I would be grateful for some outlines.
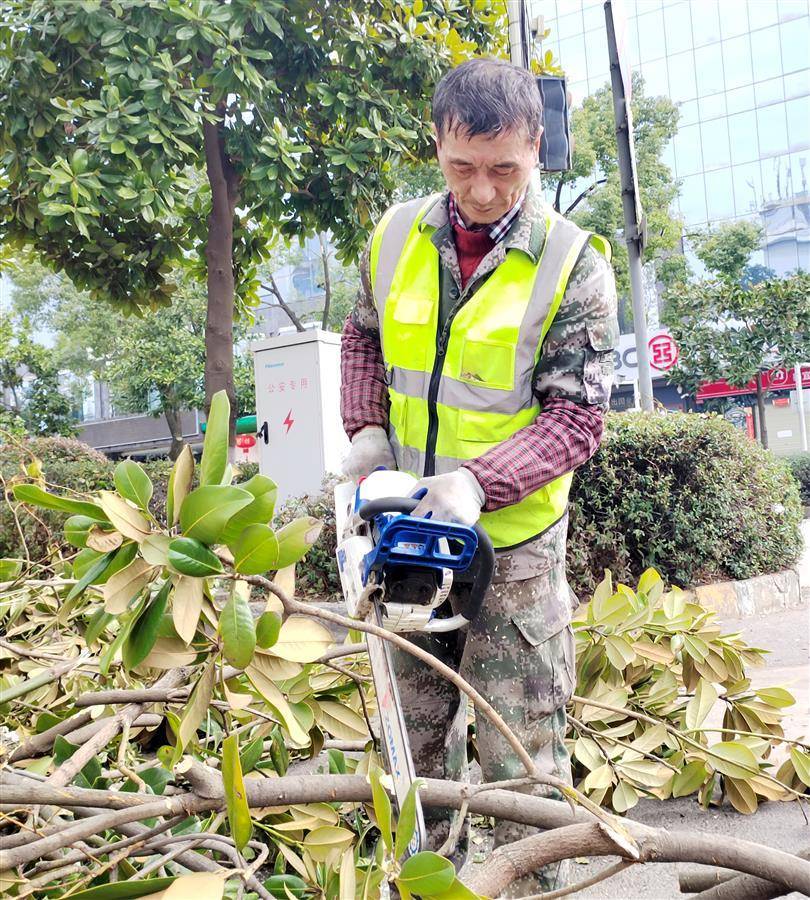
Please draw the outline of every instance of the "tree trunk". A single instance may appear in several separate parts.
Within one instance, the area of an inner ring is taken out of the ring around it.
[[[233,217],[238,198],[238,177],[226,154],[220,123],[204,121],[203,128],[207,175],[211,189],[211,209],[208,219],[208,231],[206,247],[208,300],[205,333],[206,358],[205,363],[205,408],[208,413],[213,395],[222,389],[226,391],[231,405],[230,442],[233,446],[235,432],[236,402],[233,374],[233,327],[235,284],[233,268]]]
[[[183,448],[184,444],[182,436],[182,432],[181,413],[175,409],[164,409],[164,414],[171,436],[171,444],[169,454],[170,459],[176,460]]]
[[[319,238],[324,278],[324,283],[325,299],[321,326],[323,330],[327,330],[331,301],[331,287],[328,258],[328,247],[325,236],[321,231]]]
[[[768,449],[768,439],[767,428],[765,418],[765,412],[764,391],[762,381],[762,373],[758,372],[756,376],[756,388],[758,419],[759,425],[758,432],[761,444],[764,448]]]

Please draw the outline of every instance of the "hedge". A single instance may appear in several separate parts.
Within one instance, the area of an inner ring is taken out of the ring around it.
[[[794,477],[799,484],[801,499],[804,506],[810,506],[810,453],[801,453],[787,458],[787,463]]]
[[[608,568],[622,582],[635,583],[645,569],[655,567],[669,583],[684,587],[716,580],[745,578],[784,569],[796,563],[803,544],[798,527],[802,512],[798,486],[786,462],[773,456],[720,417],[691,414],[646,415],[639,413],[608,414],[603,443],[596,455],[575,474],[570,501],[568,576],[574,590],[582,599],[591,593]],[[278,513],[278,525],[304,514],[325,520],[321,538],[297,573],[300,592],[328,596],[340,593],[334,558],[336,540],[332,491],[336,479],[325,480],[323,493],[291,500]],[[114,464],[87,446],[65,438],[40,438],[25,443],[28,451],[42,460],[47,481],[83,492],[111,487]],[[0,556],[20,556],[13,520],[7,503],[0,512]],[[47,535],[27,512],[23,514],[32,560],[47,551]],[[165,500],[165,483],[171,463],[162,460],[146,464],[155,485],[155,513]],[[20,472],[21,453],[14,445],[0,446],[0,471],[6,479]],[[810,454],[800,458],[806,492],[810,467]],[[45,521],[55,525],[62,517],[52,512]],[[801,466],[793,460],[793,472]]]

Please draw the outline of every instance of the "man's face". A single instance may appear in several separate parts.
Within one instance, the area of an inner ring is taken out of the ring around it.
[[[440,138],[434,129],[438,160],[448,187],[452,192],[466,226],[493,223],[509,211],[525,190],[538,159],[540,136],[531,142],[525,129],[494,135],[479,135],[469,138],[464,131],[447,129]]]

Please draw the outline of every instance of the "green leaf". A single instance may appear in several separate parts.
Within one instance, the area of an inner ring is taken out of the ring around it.
[[[753,788],[747,781],[728,777],[725,781],[725,787],[726,795],[734,808],[739,812],[743,814],[753,814],[759,805]]]
[[[405,852],[413,836],[416,826],[416,802],[419,788],[423,784],[423,780],[417,779],[412,783],[404,800],[397,819],[394,853],[395,860],[401,858]]]
[[[184,535],[201,541],[210,545],[218,542],[228,520],[237,512],[252,502],[253,498],[252,494],[237,487],[221,485],[207,485],[198,488],[187,495],[183,503],[180,512],[180,524]]]
[[[298,876],[290,874],[276,874],[271,876],[263,882],[265,888],[270,892],[273,897],[283,898],[286,900],[291,896],[297,900],[304,897],[308,892],[308,886],[306,882]]]
[[[240,763],[243,774],[246,774],[253,770],[262,757],[264,748],[262,738],[258,737],[246,746],[240,754]]]
[[[64,524],[64,536],[67,542],[78,548],[86,548],[87,542],[88,531],[99,524],[98,520],[84,515],[75,515],[67,519]]]
[[[176,734],[176,744],[171,762],[172,767],[179,761],[185,748],[194,737],[200,724],[207,713],[213,692],[216,676],[215,661],[213,654],[206,663],[185,707]]]
[[[331,826],[324,826],[313,829],[305,838],[303,845],[316,862],[325,862],[340,855],[344,849],[352,844],[355,838],[355,833],[343,827]]]
[[[266,524],[270,523],[274,515],[277,492],[277,486],[272,480],[262,475],[257,475],[238,486],[251,493],[254,499],[249,505],[242,509],[229,519],[221,536],[222,542],[230,546],[236,541],[246,526],[253,524]]]
[[[717,692],[713,685],[702,677],[698,683],[694,697],[690,699],[685,708],[685,724],[688,731],[699,728],[713,708],[718,698]]]
[[[733,778],[745,778],[758,773],[759,769],[756,758],[751,750],[746,746],[738,742],[728,741],[715,744],[709,748],[708,762],[716,771]]]
[[[168,598],[172,585],[171,581],[167,579],[157,594],[147,605],[135,621],[123,646],[122,653],[122,661],[129,671],[137,666],[147,657],[155,643],[162,618],[165,612]]]
[[[43,508],[51,509],[89,517],[102,522],[108,522],[107,517],[102,509],[90,502],[80,501],[52,494],[32,484],[21,484],[13,487],[12,492],[15,498],[20,501]]]
[[[256,635],[253,617],[247,600],[238,589],[234,589],[229,600],[222,611],[219,621],[219,629],[223,639],[223,648],[226,659],[233,665],[241,669],[246,667],[252,659],[256,643]]]
[[[457,878],[456,878],[448,889],[437,894],[430,895],[430,900],[482,900],[481,896],[475,893]]]
[[[695,792],[704,782],[707,774],[704,762],[701,760],[693,760],[683,767],[681,771],[674,776],[672,787],[672,797],[676,798],[689,795]]]
[[[71,894],[71,900],[132,900],[136,898],[145,897],[162,891],[177,880],[178,876],[171,876],[137,881],[127,881],[101,885]]]
[[[276,568],[279,552],[279,546],[274,531],[266,524],[253,524],[245,528],[233,547],[234,563],[235,570],[241,574],[252,575],[262,574]]]
[[[111,622],[115,620],[115,617],[108,613],[102,608],[98,608],[88,622],[87,628],[85,632],[85,641],[88,647],[92,646],[101,634]]]
[[[613,791],[612,800],[612,804],[615,811],[619,813],[623,813],[632,808],[638,803],[639,797],[638,793],[632,785],[624,781],[620,781]]]
[[[127,541],[116,551],[114,551],[112,560],[105,570],[91,583],[99,585],[106,583],[112,576],[127,566],[134,560],[137,555],[138,549],[138,544],[132,541]]]
[[[238,747],[238,736],[232,733],[224,741],[222,747],[222,775],[231,834],[237,848],[241,852],[251,838],[253,827],[247,802],[242,770]]]
[[[263,649],[267,649],[271,647],[277,642],[282,624],[282,619],[278,614],[271,611],[267,611],[260,616],[256,623],[256,639],[258,646]]]
[[[23,560],[14,558],[5,558],[0,560],[0,581],[9,581],[16,578],[22,570],[22,566]]]
[[[768,687],[770,688],[757,689],[754,693],[764,702],[772,706],[779,708],[784,708],[795,704],[795,698],[789,691],[781,687]]]
[[[144,511],[148,511],[148,505],[153,493],[153,485],[147,474],[139,464],[131,460],[124,460],[117,465],[114,472],[114,481],[117,491],[125,498],[133,502]]]
[[[804,785],[810,787],[810,753],[795,746],[790,749],[790,757],[797,775]]]
[[[297,562],[305,556],[320,534],[323,524],[320,520],[308,516],[299,518],[280,529],[276,534],[279,550],[277,568],[282,569]]]
[[[178,522],[181,507],[186,496],[191,489],[195,467],[193,454],[189,446],[185,445],[175,462],[169,478],[167,492],[167,521],[170,528]]]
[[[203,544],[192,538],[183,537],[174,539],[169,545],[168,557],[170,565],[179,573],[194,577],[203,577],[221,573],[223,569],[223,565],[217,556]]]
[[[200,469],[200,486],[220,485],[228,460],[230,404],[226,391],[222,390],[216,393],[212,399],[207,422]]]
[[[423,851],[407,859],[403,864],[399,876],[396,880],[397,886],[404,886],[410,893],[420,895],[429,895],[440,894],[450,888],[455,879],[455,870],[453,864],[447,859],[431,851]]]
[[[301,728],[287,700],[273,681],[264,674],[253,662],[245,668],[247,676],[266,704],[275,712],[297,746],[303,747],[308,746],[310,741],[308,734]],[[280,747],[273,746],[277,753],[283,755],[284,751],[283,741]]]
[[[390,799],[380,780],[383,774],[379,766],[374,765],[369,771],[367,779],[371,782],[374,811],[377,822],[385,848],[390,854],[394,848],[392,828],[392,809]]]

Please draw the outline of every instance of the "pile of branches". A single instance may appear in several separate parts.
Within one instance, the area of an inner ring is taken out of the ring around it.
[[[649,571],[635,590],[605,581],[575,624],[579,647],[579,687],[570,707],[571,747],[580,780],[576,789],[536,770],[531,758],[491,705],[454,672],[400,636],[295,599],[295,565],[318,538],[319,522],[306,516],[273,530],[275,484],[261,475],[236,488],[227,464],[227,400],[214,398],[199,473],[187,451],[172,471],[165,521],[150,512],[151,482],[137,463],[121,463],[115,473],[116,490],[83,497],[53,490],[33,461],[7,491],[15,516],[34,506],[68,513],[64,534],[78,552],[34,578],[23,560],[0,560],[0,612],[6,636],[0,640],[0,889],[11,896],[71,898],[272,896],[376,897],[387,879],[405,896],[459,898],[502,895],[513,881],[545,864],[582,856],[618,857],[599,879],[644,862],[693,862],[725,867],[737,875],[700,893],[707,897],[774,897],[793,890],[810,894],[810,862],[783,851],[728,837],[650,828],[620,815],[642,794],[663,798],[697,792],[706,805],[724,794],[743,812],[756,808],[757,798],[799,799],[810,779],[808,745],[783,737],[779,711],[793,700],[782,688],[753,692],[742,668],[762,655],[733,636],[721,636],[706,613]],[[374,741],[376,710],[362,633],[375,633],[442,672],[501,731],[526,769],[522,779],[478,786],[428,779],[418,787],[422,804],[472,813],[544,828],[545,832],[497,849],[463,885],[449,860],[429,851],[407,857],[414,815],[406,802],[395,824]],[[706,714],[719,697],[727,707],[722,729],[706,728]],[[555,787],[564,803],[530,795],[535,784]],[[789,745],[790,752],[774,777],[771,749]],[[714,729],[726,739],[712,745],[705,736]],[[331,627],[349,635],[336,645]]]

